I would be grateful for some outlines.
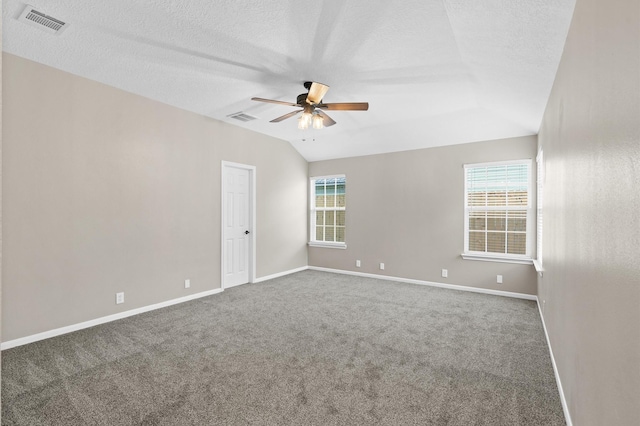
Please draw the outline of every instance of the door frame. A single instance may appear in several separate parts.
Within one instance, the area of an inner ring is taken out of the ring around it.
[[[256,168],[255,166],[221,160],[221,218],[220,227],[221,233],[220,237],[221,251],[220,265],[221,289],[225,290],[224,275],[224,263],[225,255],[224,232],[224,227],[226,211],[225,192],[225,170],[228,168],[237,168],[249,171],[249,229],[250,231],[248,261],[248,283],[254,283],[256,275],[256,186]]]

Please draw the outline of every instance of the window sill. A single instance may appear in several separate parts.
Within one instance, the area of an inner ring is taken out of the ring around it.
[[[534,259],[533,262],[533,264],[540,277],[544,276],[543,275],[544,270],[541,263],[536,259]]]
[[[499,256],[484,254],[480,254],[462,253],[461,257],[466,260],[486,261],[493,262],[511,263],[533,265],[533,259],[525,257],[515,257]]]
[[[336,243],[324,242],[312,241],[307,244],[311,247],[328,248],[341,249],[345,249],[347,248],[346,243]]]

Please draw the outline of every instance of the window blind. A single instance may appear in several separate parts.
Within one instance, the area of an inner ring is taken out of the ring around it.
[[[536,159],[537,163],[537,211],[536,242],[537,252],[536,257],[541,266],[542,263],[543,233],[543,216],[544,184],[544,165],[543,152],[541,149]]]
[[[312,231],[311,240],[319,242],[328,242],[345,243],[345,237],[346,192],[346,177],[328,177],[326,178],[311,178],[313,192],[315,197],[311,207],[312,211],[311,213]]]
[[[531,203],[529,191],[530,185],[530,161],[523,161],[504,164],[488,165],[465,165],[465,227],[466,237],[465,252],[487,253],[522,256],[527,255],[527,225],[528,213]]]

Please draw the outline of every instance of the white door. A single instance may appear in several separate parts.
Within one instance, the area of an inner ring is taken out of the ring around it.
[[[223,170],[223,278],[223,287],[227,288],[249,282],[250,250],[250,231],[250,193],[251,189],[250,182],[250,170],[242,168],[224,165]]]

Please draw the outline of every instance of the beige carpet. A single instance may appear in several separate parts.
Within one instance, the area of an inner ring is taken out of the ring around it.
[[[259,284],[243,285],[215,295],[2,352],[2,425],[399,425],[562,425],[564,419],[543,330],[535,302],[320,272],[306,271]]]

